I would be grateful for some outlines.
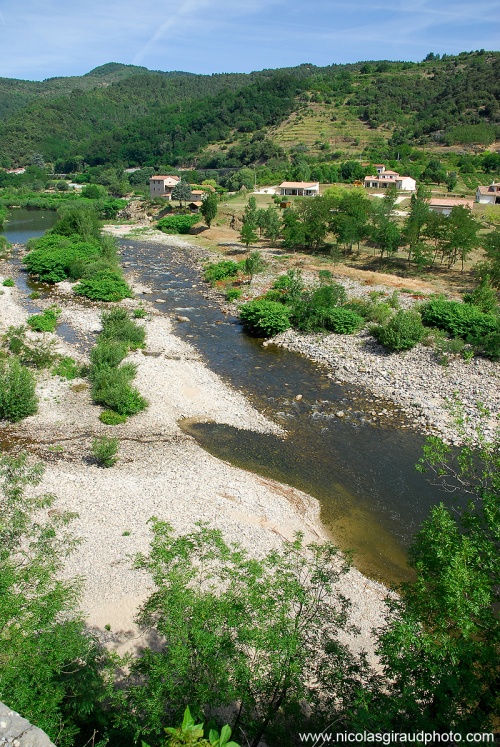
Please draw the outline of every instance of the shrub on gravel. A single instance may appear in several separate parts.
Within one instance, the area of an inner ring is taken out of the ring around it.
[[[386,325],[379,325],[372,328],[372,333],[379,342],[391,351],[398,351],[407,350],[413,348],[417,343],[421,341],[425,333],[420,316],[417,311],[409,311],[399,310]]]
[[[54,332],[56,328],[58,318],[61,313],[61,309],[57,308],[56,306],[52,306],[44,311],[43,313],[28,317],[27,322],[31,329],[37,332]]]
[[[175,214],[173,215],[169,215],[159,220],[157,226],[162,232],[172,234],[188,234],[191,228],[199,221],[199,217],[195,214]]]
[[[92,453],[99,466],[108,468],[113,466],[116,463],[119,445],[119,442],[117,438],[110,438],[105,436],[103,437],[94,439],[92,445]]]
[[[127,416],[120,414],[112,410],[104,410],[99,416],[99,420],[103,423],[107,425],[117,425],[125,423],[127,420]]]
[[[102,269],[92,277],[83,279],[74,289],[75,294],[87,297],[91,300],[99,301],[116,302],[133,297],[131,289],[119,272],[108,269]]]
[[[246,330],[252,334],[264,337],[270,337],[286,330],[291,326],[290,317],[290,308],[278,302],[265,299],[255,300],[243,305],[240,309],[240,318]]]
[[[29,369],[22,365],[18,358],[14,356],[4,360],[0,360],[0,419],[16,422],[36,413],[38,408],[38,401],[35,391],[35,377]]]
[[[144,327],[134,322],[129,316],[127,310],[119,308],[115,308],[109,312],[103,312],[101,317],[103,328],[102,332],[100,336],[100,340],[111,340],[125,343],[130,349],[134,350],[144,347],[146,333]]]
[[[485,313],[472,304],[455,301],[450,301],[438,298],[428,302],[421,307],[421,314],[423,323],[428,326],[433,326],[444,330],[454,337],[461,337],[469,341],[478,340],[498,330],[498,321],[496,315],[489,313]]]
[[[228,278],[232,278],[237,276],[240,269],[240,267],[238,263],[232,260],[223,260],[217,263],[210,263],[205,267],[204,276],[204,280],[213,285],[218,281]]]

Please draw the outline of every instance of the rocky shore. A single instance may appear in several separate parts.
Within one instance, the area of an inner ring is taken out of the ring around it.
[[[263,344],[273,344],[301,354],[327,368],[329,376],[338,383],[354,384],[371,392],[374,398],[380,398],[394,404],[402,412],[405,422],[404,427],[411,427],[428,435],[439,435],[445,442],[457,444],[462,442],[465,435],[473,438],[477,428],[481,427],[487,439],[493,438],[499,425],[500,409],[500,363],[477,357],[465,362],[459,355],[448,355],[446,362],[430,347],[420,344],[410,351],[390,354],[365,330],[356,335],[316,334],[300,334],[293,330],[288,330]],[[157,231],[148,231],[147,240],[176,246],[182,250],[186,259],[201,269],[203,262],[220,260],[220,254],[212,253],[176,236],[166,236]],[[341,273],[334,275],[334,280],[345,287],[348,297],[365,297],[374,291],[391,295],[395,290],[394,286],[373,283],[373,272],[368,272],[370,284],[364,284]],[[248,297],[256,297],[268,289],[276,275],[285,269],[282,263],[278,264],[279,253],[266,252],[265,257],[269,264],[265,272],[254,277],[248,291]],[[218,302],[225,311],[237,314],[237,304],[228,305],[222,294],[207,286],[207,295]],[[402,308],[409,308],[417,302],[410,294],[399,293],[399,303]],[[462,430],[457,428],[456,417],[457,402],[466,418]],[[383,421],[385,414],[376,406],[368,414],[377,422]],[[311,273],[303,272],[305,282],[312,282],[318,279]],[[111,231],[119,236],[126,234],[127,226]],[[491,412],[485,419],[480,415],[483,405]]]
[[[147,348],[129,355],[137,367],[136,385],[149,402],[149,408],[120,426],[106,426],[97,419],[101,409],[92,403],[86,379],[67,380],[47,372],[38,372],[39,413],[15,425],[0,423],[0,440],[12,451],[27,450],[46,465],[43,480],[37,491],[53,493],[56,499],[51,511],[76,511],[72,532],[83,541],[67,562],[66,574],[85,577],[83,606],[90,625],[121,651],[141,644],[132,619],[150,587],[150,580],[132,567],[132,557],[138,552],[147,552],[151,537],[148,521],[154,515],[170,522],[178,533],[190,531],[198,520],[222,530],[227,540],[241,543],[253,556],[260,556],[301,531],[309,542],[328,538],[319,518],[319,502],[301,491],[238,469],[208,454],[177,425],[181,419],[210,420],[247,429],[278,432],[280,428],[257,412],[240,393],[232,389],[207,368],[194,348],[175,335],[176,319],[163,315],[146,287],[136,287],[149,318],[144,320],[147,334]],[[68,284],[62,282],[50,298],[37,301],[42,308],[56,302],[62,309],[60,320],[66,326],[66,336],[45,333],[46,341],[52,340],[58,352],[86,363],[89,350],[100,328],[100,306],[74,300]],[[370,631],[381,622],[386,588],[352,569],[342,582],[342,591],[352,599],[353,621],[362,629],[352,646],[370,648]],[[16,287],[6,288],[0,298],[0,335],[11,325],[25,323],[27,315],[22,292]],[[110,470],[97,466],[91,455],[92,439],[105,435],[119,438],[119,462]],[[3,266],[0,279],[12,274],[12,266]],[[126,299],[121,305],[134,309],[138,300]]]

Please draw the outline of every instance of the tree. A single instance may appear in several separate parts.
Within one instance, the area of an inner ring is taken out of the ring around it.
[[[250,277],[252,279],[254,275],[264,270],[266,266],[266,263],[263,258],[259,251],[252,251],[245,261],[245,271]]]
[[[207,224],[208,228],[210,228],[212,222],[217,215],[218,207],[218,195],[214,192],[210,192],[207,196],[202,202],[201,208],[201,212]]]
[[[459,410],[459,431],[465,443],[457,452],[436,437],[428,439],[420,465],[421,471],[431,468],[438,483],[467,501],[458,500],[452,509],[441,504],[434,508],[418,534],[410,553],[410,562],[416,573],[416,582],[403,585],[398,596],[390,601],[387,623],[380,635],[379,651],[388,688],[366,707],[384,716],[375,720],[378,729],[397,724],[399,730],[467,733],[493,730],[500,703],[500,670],[498,664],[500,649],[500,621],[495,611],[500,596],[500,440],[498,431],[492,441],[487,441],[481,428],[471,437],[465,436],[467,420]],[[483,409],[483,416],[486,421],[490,414]],[[368,713],[368,724],[374,724]]]
[[[450,214],[444,223],[444,235],[441,241],[441,249],[443,256],[447,258],[449,268],[460,258],[462,272],[464,267],[464,262],[472,250],[477,247],[479,242],[477,234],[479,229],[479,226],[470,209],[460,206],[454,206],[451,211]]]
[[[264,230],[264,234],[266,238],[273,242],[275,242],[281,231],[282,223],[277,209],[270,205],[266,211],[266,218]]]
[[[245,223],[249,223],[256,227],[257,225],[257,216],[258,212],[256,199],[254,196],[250,196],[244,210],[243,221]]]
[[[99,671],[104,658],[95,640],[87,631],[78,607],[80,583],[61,579],[64,558],[74,549],[76,543],[66,528],[73,515],[66,512],[47,512],[55,500],[53,495],[35,495],[32,489],[40,483],[43,472],[42,464],[31,464],[25,454],[17,457],[3,456],[0,460],[0,699],[41,728],[62,747],[71,747],[77,734],[85,735],[85,724],[96,711],[102,685]]]
[[[255,226],[249,222],[245,222],[242,226],[239,237],[242,242],[248,247],[251,243],[255,243],[259,238],[255,230]]]
[[[289,719],[300,714],[299,703],[303,697],[319,698],[318,676],[324,667],[336,681],[337,703],[330,715],[337,713],[344,694],[341,687],[347,670],[354,681],[357,660],[339,640],[339,632],[351,630],[348,621],[348,602],[334,588],[348,567],[331,543],[304,545],[301,535],[258,560],[249,557],[240,546],[227,544],[219,531],[200,524],[189,534],[175,537],[170,524],[152,519],[153,537],[149,556],[138,556],[135,566],[151,574],[156,588],[139,612],[138,622],[142,627],[155,630],[167,644],[159,649],[147,650],[142,657],[131,662],[130,671],[119,696],[124,707],[119,718],[135,722],[135,730],[146,734],[147,738],[158,738],[165,723],[178,723],[187,704],[201,717],[213,708],[238,703],[230,724],[237,738],[242,734],[251,747],[257,747],[262,738],[277,729],[282,745],[289,728]],[[326,658],[335,664],[332,671]]]
[[[188,202],[191,198],[191,188],[190,184],[185,181],[181,180],[172,188],[171,198],[180,202],[181,208],[183,202]]]

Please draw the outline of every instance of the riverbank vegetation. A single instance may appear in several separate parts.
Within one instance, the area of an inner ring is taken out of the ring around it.
[[[22,261],[30,273],[42,282],[54,284],[63,280],[80,281],[75,287],[75,293],[96,301],[118,301],[131,296],[131,290],[124,278],[119,264],[116,243],[112,237],[101,235],[101,225],[95,208],[81,205],[61,210],[57,223],[40,238],[28,240],[28,253]]]
[[[116,308],[111,311],[102,313],[102,329],[95,347],[91,350],[89,376],[91,383],[91,392],[93,401],[108,408],[101,414],[101,421],[110,425],[122,423],[130,416],[138,413],[147,407],[147,401],[132,384],[136,371],[136,366],[132,363],[122,363],[129,351],[144,347],[146,333],[144,328],[132,320],[125,309]]]
[[[349,604],[336,587],[349,565],[331,543],[305,545],[300,535],[257,560],[224,539],[221,532],[201,524],[188,534],[176,535],[168,523],[153,518],[150,551],[135,558],[135,568],[149,576],[155,587],[138,612],[137,622],[167,645],[143,649],[137,656],[123,660],[104,651],[84,628],[78,610],[78,586],[58,578],[64,557],[75,544],[67,529],[68,515],[52,512],[44,522],[31,523],[32,512],[51,507],[51,496],[36,497],[26,488],[38,484],[42,470],[24,457],[1,457],[0,466],[2,479],[0,564],[8,593],[0,609],[2,648],[0,698],[40,726],[63,745],[83,744],[92,734],[100,745],[134,745],[139,737],[153,747],[165,745],[164,727],[181,722],[187,705],[208,730],[227,720],[239,742],[256,747],[263,737],[268,745],[299,745],[299,733],[334,728],[343,731],[450,731],[460,735],[492,730],[498,710],[498,648],[500,644],[500,622],[494,612],[499,587],[498,536],[500,441],[483,442],[479,433],[479,451],[468,442],[457,455],[435,437],[428,442],[420,469],[429,468],[453,490],[464,485],[471,499],[465,506],[435,507],[417,535],[409,556],[416,579],[398,588],[398,595],[387,597],[385,622],[376,633],[376,647],[382,666],[374,670],[363,652],[355,654],[344,640],[357,634],[350,622]],[[97,458],[114,459],[114,443],[96,445]],[[21,551],[25,563],[16,562]]]

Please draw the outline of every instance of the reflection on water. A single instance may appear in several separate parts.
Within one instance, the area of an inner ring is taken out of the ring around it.
[[[52,210],[39,210],[23,208],[9,208],[9,212],[8,219],[0,233],[6,237],[8,242],[12,244],[16,243],[25,244],[29,238],[41,236],[43,233],[54,225],[57,219],[57,213]]]

